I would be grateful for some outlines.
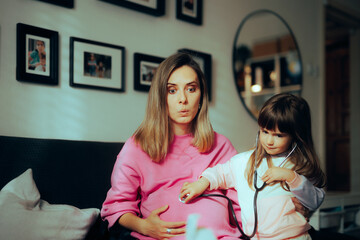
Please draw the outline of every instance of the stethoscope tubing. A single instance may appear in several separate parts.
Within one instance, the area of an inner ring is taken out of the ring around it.
[[[255,222],[253,231],[251,235],[248,235],[243,231],[238,222],[233,206],[230,199],[226,196],[221,194],[203,194],[198,197],[220,197],[224,198],[228,200],[228,204],[234,221],[241,234],[240,239],[249,240],[253,237],[255,236],[257,229],[258,223],[257,204],[257,197],[259,192],[265,188],[267,184],[263,183],[261,187],[257,187],[256,181],[257,179],[257,170],[255,170],[254,177],[254,181],[255,193],[253,202],[254,212],[254,216]]]
[[[232,204],[230,199],[226,196],[221,194],[203,194],[198,197],[220,197],[224,198],[228,200],[228,203],[231,213],[232,216],[237,228],[238,228],[241,234],[240,239],[249,240],[253,237],[253,235],[251,236],[246,235],[240,226],[236,216],[235,211]],[[253,234],[255,234],[254,232]]]

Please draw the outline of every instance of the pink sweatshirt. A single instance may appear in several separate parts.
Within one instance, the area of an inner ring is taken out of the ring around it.
[[[206,169],[219,163],[223,163],[229,159],[237,153],[229,140],[222,135],[215,133],[215,142],[213,147],[209,153],[199,153],[197,149],[191,145],[192,136],[188,135],[179,136],[175,136],[174,140],[170,146],[168,154],[164,160],[159,163],[153,162],[145,152],[138,146],[134,142],[133,137],[127,140],[117,158],[113,171],[111,179],[111,187],[103,204],[101,212],[102,218],[107,220],[110,228],[124,213],[133,213],[144,218],[148,217],[152,211],[165,205],[169,205],[169,209],[160,215],[160,218],[165,221],[186,221],[189,214],[196,213],[200,214],[199,226],[210,228],[219,239],[237,239],[240,235],[239,231],[234,227],[229,224],[228,202],[224,198],[199,198],[190,203],[186,204],[179,201],[179,196],[180,190],[184,182],[192,182],[198,179],[199,175]],[[153,239],[133,231],[132,236],[141,239]],[[228,190],[228,196],[237,201],[236,192],[233,190]],[[238,220],[240,218],[240,210],[238,206],[233,206],[236,208]],[[185,239],[185,235],[172,238],[172,240],[179,239]]]

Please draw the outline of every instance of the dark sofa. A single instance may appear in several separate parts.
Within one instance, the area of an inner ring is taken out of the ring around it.
[[[10,181],[24,172],[30,167],[33,171],[33,176],[42,198],[52,204],[66,204],[74,206],[81,209],[88,208],[97,208],[101,209],[102,204],[110,187],[110,178],[113,166],[117,155],[123,146],[123,142],[105,142],[83,141],[29,138],[5,136],[0,136],[0,189]],[[106,224],[99,219],[90,230],[86,239],[110,239]]]
[[[30,168],[33,170],[33,177],[35,181],[42,198],[52,204],[66,204],[74,206],[81,209],[88,208],[96,208],[101,209],[102,204],[110,187],[110,178],[113,166],[117,155],[120,151],[124,143],[122,142],[103,142],[29,138],[5,136],[0,136],[0,189],[10,181],[18,176]],[[86,236],[86,240],[109,240],[130,239],[129,231],[116,225],[109,232],[107,228],[107,224],[99,217]],[[336,239],[349,240],[358,239],[342,234],[338,234],[333,232],[315,231],[313,228],[310,232],[312,239]]]

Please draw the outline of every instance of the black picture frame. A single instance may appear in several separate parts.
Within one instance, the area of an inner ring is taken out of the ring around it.
[[[74,8],[74,0],[37,0],[40,1],[56,5],[71,9]]]
[[[157,17],[162,16],[165,14],[165,0],[150,0],[146,2],[145,1],[142,3],[138,1],[134,0],[99,0],[101,1],[109,3],[123,7],[130,9]]]
[[[152,79],[158,66],[159,66],[161,62],[165,60],[165,58],[139,53],[134,53],[134,90],[147,92],[150,90]]]
[[[70,86],[74,87],[123,92],[125,91],[125,84],[124,80],[125,72],[125,47],[112,44],[106,43],[74,37],[70,37]]]
[[[17,34],[16,38],[17,43],[16,52],[16,78],[18,81],[39,83],[53,85],[58,85],[58,57],[59,39],[58,32],[42,28],[21,23],[17,23]]]
[[[192,56],[195,61],[199,64],[204,74],[207,86],[208,92],[208,98],[210,102],[212,99],[212,58],[211,54],[206,53],[190,49],[182,48],[184,49],[179,49],[178,52],[182,52],[187,53]]]
[[[176,0],[176,18],[196,25],[202,25],[203,13],[203,1],[201,0],[195,0],[191,1],[187,0]]]

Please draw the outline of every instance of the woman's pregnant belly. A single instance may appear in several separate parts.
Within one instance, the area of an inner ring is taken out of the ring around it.
[[[186,204],[179,201],[180,187],[173,187],[165,190],[160,189],[142,200],[141,207],[141,212],[144,218],[148,217],[152,211],[165,205],[170,207],[160,215],[161,220],[171,222],[186,221],[190,214],[196,214],[200,215],[198,223],[198,227],[205,227],[211,229],[218,238],[221,238],[225,236],[235,236],[234,240],[238,236],[236,228],[229,224],[229,219],[228,202],[226,199],[218,197],[199,197]],[[210,193],[216,193],[221,194],[221,191],[213,191]]]

